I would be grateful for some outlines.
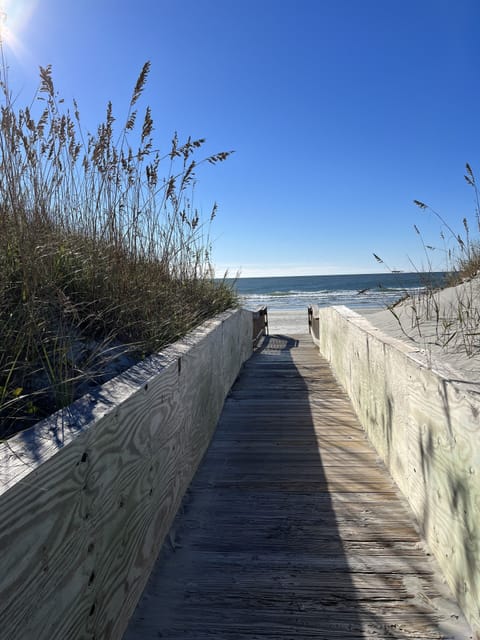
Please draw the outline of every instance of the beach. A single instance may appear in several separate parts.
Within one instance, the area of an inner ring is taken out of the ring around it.
[[[480,277],[478,276],[460,284],[428,293],[419,294],[397,304],[391,309],[367,309],[360,311],[373,325],[389,335],[415,346],[430,359],[450,368],[455,372],[462,372],[462,377],[467,377],[472,382],[480,382]]]
[[[308,311],[306,306],[305,311],[297,310],[268,310],[269,334],[294,335],[308,334]]]
[[[443,271],[434,273],[386,273],[314,276],[296,276],[249,278],[240,278],[232,283],[240,298],[242,305],[253,311],[261,306],[267,306],[270,311],[295,310],[302,313],[311,305],[315,304],[319,306],[345,305],[353,309],[383,308],[394,303],[405,295],[413,293],[423,288],[426,283],[440,284],[444,277]]]
[[[397,274],[384,273],[380,274],[358,274],[334,276],[297,276],[254,278],[241,278],[234,283],[243,307],[254,310],[262,306],[268,307],[271,334],[308,334],[308,323],[307,310],[310,305],[326,306],[345,305],[359,312],[370,312],[382,309],[398,300],[403,296],[420,290],[426,278],[425,274],[413,273]],[[443,276],[441,272],[433,275],[439,282]]]
[[[384,307],[364,308],[347,305],[368,320],[372,325],[391,336],[415,346],[433,362],[438,362],[456,372],[460,372],[472,382],[480,382],[480,277],[453,286],[427,293],[418,293],[395,305],[391,310]],[[269,330],[271,334],[299,335],[308,333],[308,306],[303,309],[268,309]]]

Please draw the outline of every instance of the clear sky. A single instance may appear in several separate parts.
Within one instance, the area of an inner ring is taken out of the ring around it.
[[[474,220],[474,199],[463,177],[466,161],[480,174],[480,2],[476,0],[140,0],[2,0],[10,33],[7,49],[11,78],[21,106],[30,102],[36,84],[38,65],[52,64],[56,86],[67,102],[76,97],[84,120],[93,128],[102,119],[107,101],[112,100],[115,113],[123,119],[135,80],[144,62],[151,59],[152,67],[144,102],[152,107],[158,143],[166,148],[173,132],[207,138],[206,152],[236,150],[225,164],[199,168],[195,203],[207,216],[215,200],[220,209],[211,231],[218,271],[255,275],[320,274],[383,271],[371,254],[380,254],[391,268],[410,270],[409,256],[419,269],[426,263],[414,224],[424,233],[426,243],[441,247],[439,223],[413,205],[413,198],[429,203],[460,231],[463,216]],[[431,255],[440,268],[443,264],[440,250]]]

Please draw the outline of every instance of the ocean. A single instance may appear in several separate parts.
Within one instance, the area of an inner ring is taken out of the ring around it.
[[[234,285],[245,307],[253,310],[265,305],[272,310],[304,310],[313,303],[319,306],[344,305],[353,308],[383,308],[397,301],[407,293],[419,291],[429,284],[440,285],[445,277],[445,273],[401,273],[343,275],[305,276],[238,278]]]

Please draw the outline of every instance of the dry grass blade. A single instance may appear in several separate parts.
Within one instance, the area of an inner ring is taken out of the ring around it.
[[[143,123],[137,131],[137,111],[132,109],[142,95],[150,68],[149,61],[143,67],[134,89],[125,126],[118,132],[111,102],[95,134],[82,132],[77,102],[73,102],[73,119],[56,96],[51,67],[40,68],[40,108],[37,116],[34,108],[15,110],[9,98],[6,68],[0,69],[3,97],[0,115],[0,356],[0,438],[27,427],[148,354],[175,340],[204,319],[236,304],[236,295],[226,283],[214,281],[210,262],[211,248],[204,224],[190,202],[194,171],[202,162],[222,162],[231,152],[223,152],[195,161],[192,156],[206,141],[201,138],[180,143],[175,133],[168,155],[166,175],[160,177],[161,157],[151,148],[154,123],[150,107],[146,108]]]
[[[434,323],[435,344],[445,350],[457,350],[468,356],[476,356],[480,354],[480,306],[479,302],[480,286],[480,240],[472,236],[471,225],[467,218],[462,218],[463,236],[455,231],[438,212],[419,200],[414,200],[415,205],[424,211],[430,211],[440,222],[443,228],[440,232],[440,236],[445,245],[447,241],[454,246],[445,247],[444,252],[446,260],[444,270],[448,275],[445,286],[455,286],[455,300],[447,306],[440,301],[440,291],[434,278],[428,279],[423,290],[416,294],[410,294],[394,308],[389,308],[405,335],[412,339],[412,334],[404,324],[410,322],[418,337],[422,337],[426,325]],[[480,229],[480,202],[474,174],[471,167],[467,162],[465,179],[469,186],[473,188],[476,206],[475,213],[477,233]],[[434,251],[436,247],[425,243],[418,227],[414,225],[415,232],[420,236],[427,261],[429,273],[432,274],[432,266],[428,251]],[[400,318],[400,311],[408,308],[408,312]],[[374,258],[380,263],[385,264],[375,253]],[[446,238],[443,231],[446,227],[448,233]]]
[[[137,80],[130,103],[130,107],[133,107],[140,97],[144,89],[151,66],[151,62],[147,60],[144,64]]]

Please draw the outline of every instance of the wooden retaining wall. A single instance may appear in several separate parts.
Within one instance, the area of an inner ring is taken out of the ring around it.
[[[87,396],[33,428],[0,445],[0,635],[3,640],[121,639],[185,492],[208,445],[227,394],[242,365],[252,352],[252,312],[237,310],[223,314],[199,327],[184,339],[104,385],[94,397]]]
[[[312,326],[312,335],[323,356],[329,360],[336,376],[348,393],[358,416],[370,439],[389,469],[392,476],[408,500],[426,539],[463,611],[480,638],[480,386],[461,379],[461,375],[443,366],[432,364],[427,355],[412,346],[384,334],[355,312],[344,307],[315,308]]]

